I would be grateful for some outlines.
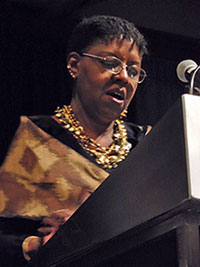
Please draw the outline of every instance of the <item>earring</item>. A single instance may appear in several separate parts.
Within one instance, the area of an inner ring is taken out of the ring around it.
[[[123,119],[127,117],[127,113],[128,113],[127,109],[124,109],[120,115],[120,119]]]
[[[76,77],[74,73],[73,73],[70,66],[68,64],[67,67],[68,71],[70,75],[74,80]]]

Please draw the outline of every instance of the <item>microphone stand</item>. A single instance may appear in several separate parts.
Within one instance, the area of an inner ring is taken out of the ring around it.
[[[190,83],[189,94],[192,94],[193,96],[194,86],[194,81],[196,74],[200,68],[200,66],[198,66],[194,72],[193,72]],[[200,88],[196,87],[195,90],[199,91],[197,92],[200,93]]]

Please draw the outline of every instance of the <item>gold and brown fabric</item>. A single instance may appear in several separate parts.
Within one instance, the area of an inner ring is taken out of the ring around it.
[[[76,211],[79,207],[109,175],[112,170],[104,170],[100,168],[92,156],[80,147],[80,146],[70,133],[69,133],[50,116],[35,116],[33,117],[22,117],[20,125],[14,137],[4,162],[0,170],[0,261],[2,266],[8,267],[13,265],[23,267],[27,266],[27,262],[24,258],[22,251],[22,244],[28,236],[37,235],[37,230],[40,226],[41,221],[44,216],[48,216],[55,211],[66,208],[71,211],[71,214]],[[128,136],[128,140],[134,148],[147,132],[148,128],[135,125],[131,123],[126,123]]]
[[[9,217],[19,216],[31,218],[41,218],[45,216],[49,216],[53,211],[66,208],[74,212],[109,175],[109,173],[95,165],[89,160],[73,149],[60,141],[40,128],[27,117],[21,117],[21,122],[12,142],[6,158],[0,170],[0,216]]]

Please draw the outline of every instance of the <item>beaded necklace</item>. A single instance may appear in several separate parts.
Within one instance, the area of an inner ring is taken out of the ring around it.
[[[76,118],[74,113],[73,113],[71,105],[65,106],[64,104],[63,108],[56,108],[55,115],[65,129],[70,132],[73,136],[77,140],[81,147],[93,156],[98,164],[100,164],[103,168],[108,169],[116,168],[121,161],[125,159],[128,154],[130,150],[132,145],[127,141],[127,132],[123,120],[115,120],[114,127],[113,137],[113,141],[111,145],[107,147],[104,147],[99,144],[95,142],[95,140],[90,137],[86,135],[84,129]]]

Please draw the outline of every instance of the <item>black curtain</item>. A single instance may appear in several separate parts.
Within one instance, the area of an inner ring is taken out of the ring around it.
[[[70,87],[66,70],[66,57],[65,52],[70,31],[73,26],[73,11],[83,4],[84,0],[63,2],[55,1],[38,1],[8,0],[1,4],[0,12],[1,16],[1,28],[0,37],[1,41],[0,50],[1,55],[0,66],[1,107],[0,118],[1,131],[0,132],[0,160],[2,161],[8,148],[10,142],[19,123],[19,117],[22,115],[45,114],[52,114],[57,106],[69,101],[70,95]]]

